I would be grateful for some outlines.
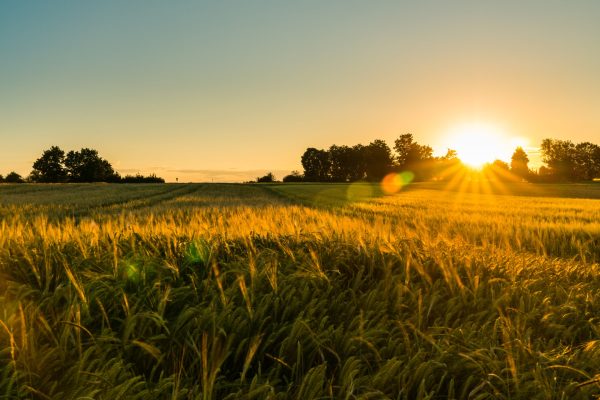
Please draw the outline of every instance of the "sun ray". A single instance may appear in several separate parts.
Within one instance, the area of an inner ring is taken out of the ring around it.
[[[527,145],[527,139],[510,136],[503,128],[492,124],[474,122],[456,126],[446,134],[445,143],[447,147],[455,149],[461,161],[467,166],[476,169],[480,169],[486,164],[498,159],[506,161],[509,160],[516,147]]]

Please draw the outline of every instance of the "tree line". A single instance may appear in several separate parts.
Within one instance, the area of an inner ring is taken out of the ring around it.
[[[568,140],[564,140],[544,139],[541,145],[542,160],[547,165],[541,167],[538,172],[539,178],[550,181],[589,181],[600,177],[600,146],[589,142],[584,142],[576,144]]]
[[[530,182],[546,183],[567,182],[588,182],[600,178],[600,146],[589,142],[574,143],[568,140],[544,139],[541,144],[540,149],[541,159],[544,164],[536,171],[528,168],[528,156],[521,148],[517,148],[512,157],[510,166],[505,162],[497,160],[485,167],[489,170],[511,172],[510,176],[505,173],[501,175],[510,179],[512,175]]]
[[[15,183],[29,182],[34,183],[87,183],[98,182],[121,183],[164,183],[164,179],[153,174],[148,176],[138,175],[127,175],[123,177],[114,170],[111,164],[100,156],[97,150],[86,148],[76,151],[71,151],[67,153],[58,146],[53,146],[43,152],[41,156],[33,163],[32,170],[29,176],[24,178],[15,172],[11,172],[4,179],[0,174],[0,182]]]
[[[415,180],[427,180],[442,170],[457,162],[456,152],[450,150],[444,157],[434,157],[432,148],[426,145],[422,145],[415,141],[412,134],[404,134],[395,140],[392,150],[384,140],[376,139],[367,145],[357,144],[353,146],[333,145],[327,150],[312,148],[308,148],[301,157],[301,163],[304,169],[304,180],[322,182],[348,182],[361,180],[374,181],[380,180],[390,172],[409,170],[415,174]]]
[[[307,148],[301,157],[303,172],[295,171],[283,178],[283,182],[331,182],[378,181],[391,172],[411,171],[416,181],[451,179],[454,175],[464,170],[456,151],[449,148],[445,156],[435,157],[431,146],[419,144],[411,134],[403,134],[396,139],[392,148],[383,140],[377,139],[366,145],[358,144],[353,146],[333,145],[327,149]],[[529,168],[529,157],[523,148],[517,147],[512,155],[510,164],[501,160],[496,160],[484,166],[483,171],[486,176],[500,180],[523,180],[533,182],[575,182],[590,181],[600,177],[600,146],[589,142],[575,144],[567,140],[544,139],[540,147],[541,157],[545,165],[536,171]],[[275,181],[274,175],[270,173],[256,180],[260,182],[270,182]]]

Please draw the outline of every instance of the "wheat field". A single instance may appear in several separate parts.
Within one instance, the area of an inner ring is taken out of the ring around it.
[[[588,399],[600,396],[600,202],[596,186],[530,193],[517,188],[512,195],[480,190],[442,190],[427,184],[412,186],[394,195],[384,195],[376,184],[346,185],[287,184],[264,185],[214,184],[158,185],[1,185],[0,193],[0,398],[75,399]]]

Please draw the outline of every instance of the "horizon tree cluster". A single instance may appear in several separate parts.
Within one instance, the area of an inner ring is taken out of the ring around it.
[[[410,170],[415,174],[415,180],[429,180],[443,170],[457,163],[456,152],[450,148],[445,156],[439,157],[434,157],[432,147],[425,145],[421,145],[415,141],[411,133],[400,135],[394,142],[393,151],[384,140],[376,139],[367,145],[357,144],[353,146],[333,145],[327,150],[312,148],[307,148],[301,158],[304,171],[303,181],[313,182],[350,182],[363,180],[370,181],[379,181],[389,173]]]
[[[283,178],[283,182],[333,182],[378,181],[388,174],[394,172],[411,171],[414,175],[415,181],[438,180],[449,179],[463,167],[462,163],[455,150],[449,148],[445,156],[435,157],[430,146],[422,145],[415,141],[412,134],[404,134],[394,141],[393,151],[382,139],[377,139],[366,145],[358,144],[353,146],[339,145],[331,145],[328,150],[308,147],[300,158],[304,171],[302,175],[297,170]],[[600,146],[589,142],[574,144],[570,141],[545,139],[540,148],[543,162],[547,165],[536,171],[529,169],[529,156],[522,147],[516,147],[509,164],[499,159],[485,165],[482,170],[487,175],[499,180],[520,180],[532,182],[576,182],[591,181],[600,177]]]
[[[463,165],[455,150],[449,148],[445,156],[435,157],[430,146],[422,145],[415,141],[411,133],[400,135],[394,142],[393,150],[384,140],[376,139],[367,145],[359,144],[352,146],[332,144],[328,149],[307,148],[301,157],[303,172],[295,171],[283,178],[283,182],[334,182],[379,181],[388,174],[394,172],[411,171],[415,181],[438,180],[450,179]],[[568,140],[544,139],[539,147],[544,164],[536,171],[529,169],[529,156],[522,147],[517,147],[512,155],[510,163],[500,160],[485,164],[482,169],[485,174],[499,180],[522,180],[532,182],[586,182],[600,178],[600,146],[590,142],[574,143]],[[66,153],[58,146],[51,146],[33,164],[31,174],[25,178],[13,171],[4,176],[0,175],[0,183],[85,183],[98,182],[121,183],[164,183],[164,179],[154,175],[144,176],[140,174],[120,176],[108,161],[100,157],[97,150],[86,148]],[[276,182],[275,176],[271,172],[257,178],[256,182]]]
[[[21,175],[14,171],[12,171],[5,176],[7,177],[3,177],[0,173],[0,183],[25,183],[25,181]]]
[[[589,142],[584,142],[576,144],[568,140],[544,139],[541,144],[542,161],[548,166],[540,167],[539,175],[542,180],[555,181],[570,181],[574,182],[583,181],[589,181],[600,177],[600,146]]]
[[[67,153],[58,146],[53,146],[46,150],[42,154],[33,164],[31,173],[26,179],[15,172],[11,172],[4,179],[0,174],[0,182],[13,183],[91,183],[96,182],[119,183],[164,183],[164,179],[153,174],[148,176],[138,174],[134,176],[128,175],[122,177],[116,172],[108,161],[100,157],[97,150],[87,148],[83,148],[79,151],[71,151]]]

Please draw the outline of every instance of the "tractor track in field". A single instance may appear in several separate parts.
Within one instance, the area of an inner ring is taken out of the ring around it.
[[[192,193],[200,189],[201,185],[167,185],[163,191],[147,194],[139,194],[134,196],[108,201],[94,205],[79,207],[69,205],[65,205],[62,211],[48,217],[48,221],[60,221],[66,219],[71,219],[76,223],[83,219],[97,216],[118,214],[124,210],[135,210],[147,207],[151,207],[162,202]],[[46,210],[53,205],[34,206],[30,209],[21,211],[21,217],[32,217],[40,215],[47,215]],[[4,216],[0,214],[0,220]]]
[[[72,216],[77,220],[97,214],[110,215],[127,210],[131,211],[154,206],[160,203],[180,197],[197,191],[202,186],[194,184],[186,184],[184,185],[176,186],[165,191],[149,195],[133,197],[117,201],[105,203],[85,209],[75,211]]]

